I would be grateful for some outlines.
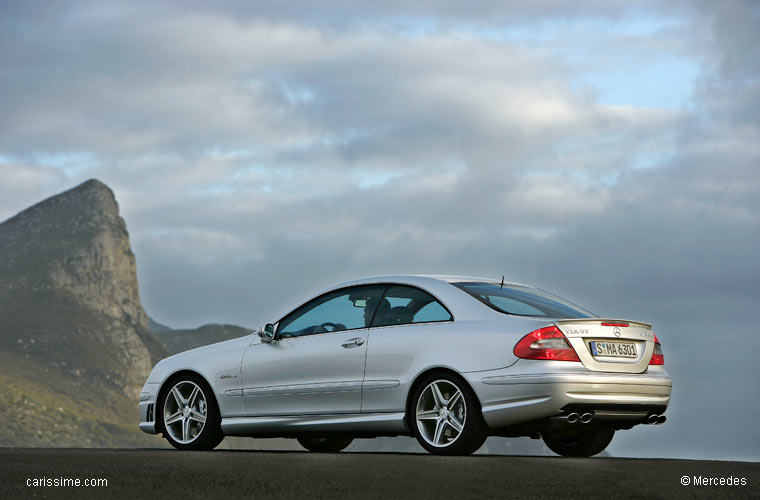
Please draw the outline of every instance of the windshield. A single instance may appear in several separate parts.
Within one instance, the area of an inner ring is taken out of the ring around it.
[[[535,288],[511,284],[506,284],[502,287],[498,284],[483,282],[461,282],[452,284],[471,295],[486,305],[500,312],[511,315],[571,319],[596,317],[593,314],[559,297]]]

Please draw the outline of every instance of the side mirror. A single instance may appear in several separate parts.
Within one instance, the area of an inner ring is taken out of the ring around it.
[[[274,337],[274,325],[269,323],[258,329],[257,332],[261,338],[263,343],[269,343],[273,341]]]

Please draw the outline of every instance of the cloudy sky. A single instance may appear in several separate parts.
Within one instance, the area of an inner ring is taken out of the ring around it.
[[[521,1],[329,2],[329,8],[316,2],[113,2],[84,1],[44,3],[3,1],[0,10],[0,220],[37,201],[95,176],[114,189],[132,238],[144,307],[155,320],[180,328],[221,321],[255,327],[308,294],[345,279],[381,273],[441,273],[502,276],[554,291],[600,314],[654,322],[675,382],[669,425],[620,433],[609,449],[616,455],[760,459],[758,337],[760,276],[760,4],[751,0],[712,2]]]

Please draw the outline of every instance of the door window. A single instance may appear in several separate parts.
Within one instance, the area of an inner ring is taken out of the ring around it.
[[[292,312],[280,321],[276,337],[285,338],[364,328],[368,327],[385,286],[377,285],[369,285],[342,289],[325,294],[311,301]]]

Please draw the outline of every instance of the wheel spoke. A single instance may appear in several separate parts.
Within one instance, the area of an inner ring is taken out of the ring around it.
[[[193,390],[190,396],[187,401],[187,405],[191,407],[193,407],[196,398],[200,391],[198,387],[196,386]]]
[[[430,387],[435,403],[435,409],[439,409],[445,406],[445,400],[439,388],[437,383],[433,383]]]
[[[433,443],[435,445],[439,445],[442,437],[444,428],[446,423],[442,420],[438,420],[436,423],[435,434],[434,432]]]
[[[181,438],[185,441],[189,441],[190,439],[190,420],[183,417],[182,422],[182,434],[183,438]]]
[[[190,419],[200,423],[205,423],[206,419],[206,416],[198,412],[193,410],[191,412],[189,417]]]
[[[181,408],[185,405],[185,401],[177,386],[176,386],[172,389],[172,393],[177,404],[179,408]]]
[[[449,410],[453,410],[453,408],[461,398],[463,396],[462,395],[461,391],[457,391],[447,402],[447,406]]]
[[[461,433],[463,427],[461,422],[453,415],[450,415],[447,423],[455,430],[459,433]]]
[[[439,418],[439,411],[435,410],[429,410],[427,411],[418,412],[417,415],[417,419],[420,420],[433,420]]]
[[[183,412],[179,411],[170,416],[165,419],[165,423],[166,425],[170,425],[177,422],[178,421],[182,418],[182,413]]]

